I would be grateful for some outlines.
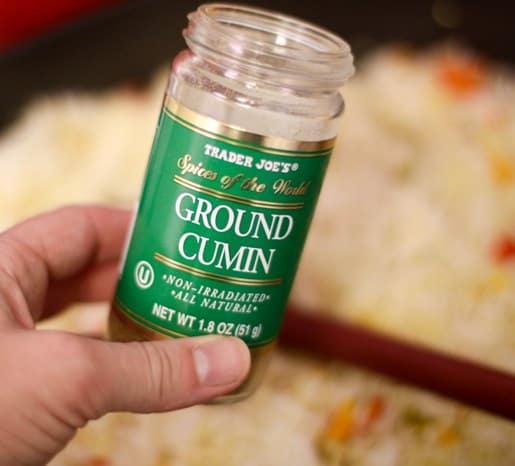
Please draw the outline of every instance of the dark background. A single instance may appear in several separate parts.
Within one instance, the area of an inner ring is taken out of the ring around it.
[[[121,82],[144,82],[158,66],[170,60],[184,45],[181,34],[187,20],[185,15],[202,2],[166,0],[132,0],[93,14],[0,55],[0,129],[16,117],[25,102],[35,95],[54,92],[61,89],[99,89]],[[423,46],[441,40],[456,40],[492,58],[515,63],[515,2],[450,0],[403,0],[393,1],[339,0],[312,0],[308,2],[276,0],[272,1],[248,1],[247,3],[280,10],[322,25],[338,33],[349,41],[358,59],[369,50],[384,43],[398,42]]]

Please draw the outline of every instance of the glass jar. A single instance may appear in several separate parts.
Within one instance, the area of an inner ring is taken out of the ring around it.
[[[240,337],[250,346],[253,368],[240,389],[216,400],[220,402],[236,401],[250,395],[258,384],[274,344],[332,147],[345,106],[339,90],[354,71],[351,50],[342,39],[326,30],[292,17],[252,7],[224,4],[206,4],[190,15],[184,36],[189,47],[174,59],[138,212],[109,320],[110,338],[120,341],[141,340],[215,333]]]

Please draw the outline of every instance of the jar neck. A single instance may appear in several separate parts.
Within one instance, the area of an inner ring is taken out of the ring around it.
[[[168,86],[168,95],[180,100],[187,95],[188,106],[193,107],[202,112],[211,113],[216,106],[215,102],[223,102],[241,107],[258,109],[300,117],[324,120],[332,120],[340,117],[344,109],[344,102],[338,90],[313,89],[309,90],[297,90],[271,85],[265,80],[255,81],[250,81],[240,78],[226,77],[225,68],[207,61],[195,54],[190,50],[185,50],[176,57],[173,63],[173,69]],[[208,95],[211,108],[200,108],[201,104],[206,101]]]
[[[348,45],[339,37],[323,29],[295,18],[256,8],[236,5],[208,4],[200,7],[188,16],[189,23],[183,34],[187,43],[194,56],[195,66],[213,81],[223,82],[226,87],[232,81],[231,87],[244,87],[248,93],[255,89],[269,93],[285,93],[307,99],[311,95],[334,94],[353,73],[353,58]]]

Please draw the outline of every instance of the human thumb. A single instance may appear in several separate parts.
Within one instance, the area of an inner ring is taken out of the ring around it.
[[[234,389],[243,382],[248,372],[250,364],[250,355],[247,346],[238,338],[215,336],[173,339],[149,342],[116,343],[92,340],[89,355],[95,359],[93,376],[97,392],[95,417],[114,411],[126,411],[142,413],[168,411],[203,402]]]

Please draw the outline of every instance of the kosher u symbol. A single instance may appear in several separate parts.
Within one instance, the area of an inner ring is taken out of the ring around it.
[[[153,284],[154,278],[154,271],[152,267],[149,262],[145,261],[139,261],[135,268],[134,276],[136,283],[140,288],[145,289],[149,288]]]

